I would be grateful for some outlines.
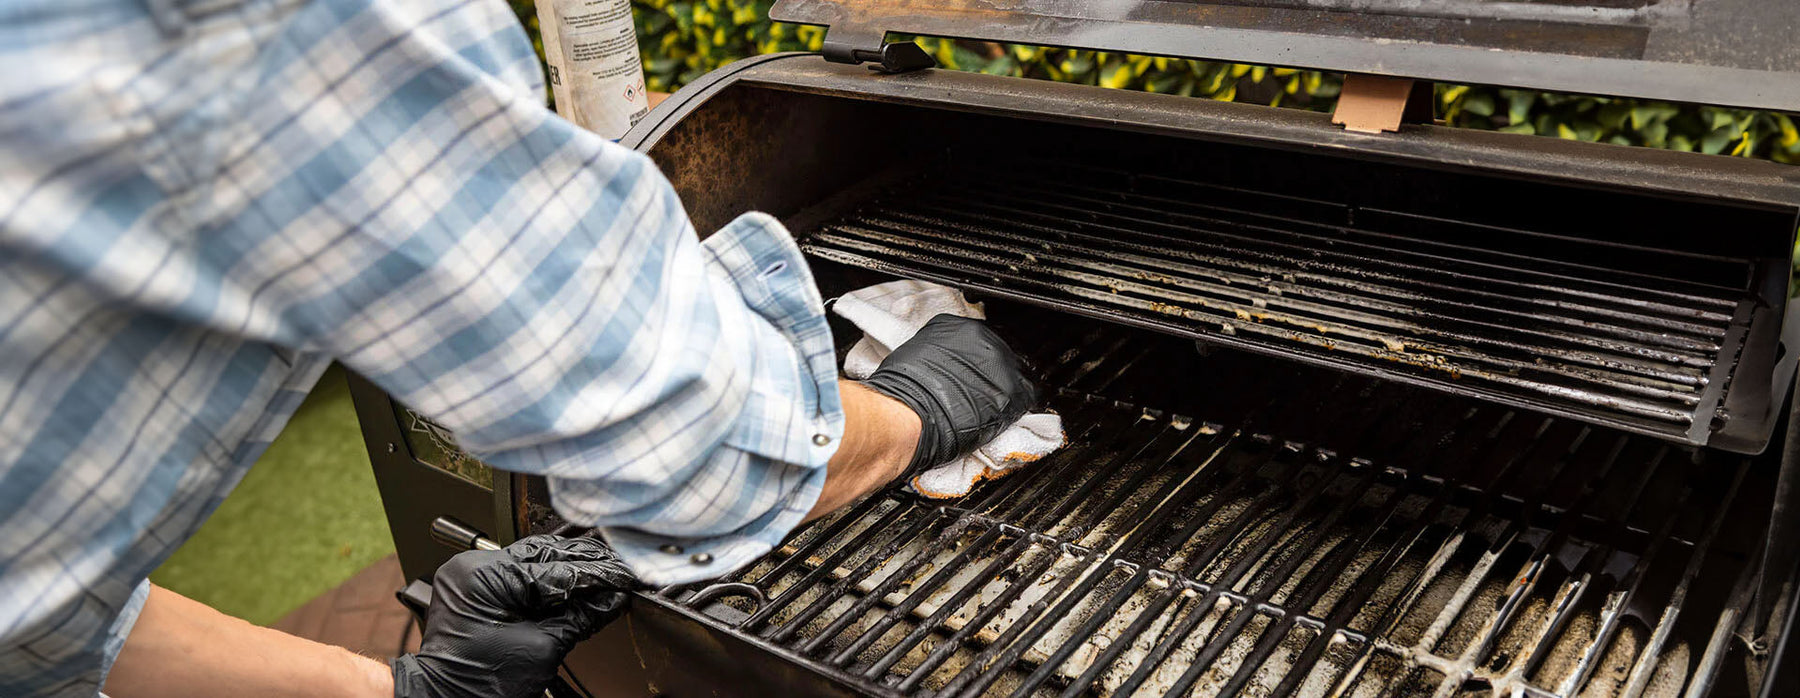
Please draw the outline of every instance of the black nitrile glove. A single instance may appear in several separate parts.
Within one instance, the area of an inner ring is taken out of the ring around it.
[[[997,334],[980,321],[941,313],[930,320],[915,336],[894,350],[864,384],[909,406],[922,420],[921,438],[908,470],[908,474],[954,460],[991,440],[1038,402],[1037,388],[1022,374],[1019,359]]]
[[[612,549],[598,539],[538,535],[521,539],[499,551],[478,550],[459,553],[435,572],[431,602],[419,652],[394,659],[392,665],[396,698],[541,697],[567,652],[620,614],[637,580]]]

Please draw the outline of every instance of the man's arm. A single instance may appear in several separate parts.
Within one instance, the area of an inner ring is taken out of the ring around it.
[[[387,665],[343,648],[326,645],[234,618],[166,589],[152,585],[149,597],[108,677],[104,690],[117,698],[268,696],[273,697],[394,696],[392,675]],[[841,446],[831,460],[824,490],[808,518],[820,516],[883,486],[903,473],[919,440],[920,420],[906,405],[853,382],[841,382],[847,428]]]
[[[255,696],[273,698],[393,696],[392,677],[386,664],[341,648],[322,644],[236,619],[164,588],[154,586],[104,685],[107,694],[121,698],[193,698]]]
[[[154,587],[103,688],[118,698],[242,696],[276,697],[525,698],[540,696],[556,674],[565,653],[622,613],[630,590],[639,585],[613,551],[597,538],[539,535],[521,539],[503,549],[466,551],[454,557],[433,574],[433,599],[418,652],[399,657],[390,664],[235,619],[165,589]]]

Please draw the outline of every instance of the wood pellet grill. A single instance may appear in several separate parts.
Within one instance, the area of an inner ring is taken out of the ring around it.
[[[1789,301],[1800,171],[1771,163],[1408,124],[1395,133],[1349,133],[1322,114],[919,68],[928,58],[882,40],[891,31],[1234,60],[1371,74],[1800,111],[1800,5],[1733,2],[1111,2],[913,3],[783,0],[776,18],[830,25],[824,54],[750,58],[706,76],[669,99],[626,138],[665,170],[703,232],[753,208],[778,215],[801,240],[827,297],[900,276],[963,287],[1025,358],[1065,421],[1070,446],[1029,469],[946,503],[885,491],[802,529],[762,561],[713,582],[641,593],[629,614],[571,655],[570,670],[597,695],[1435,695],[1579,696],[1800,695],[1790,644],[1796,544],[1787,407],[1798,330]],[[452,437],[359,380],[352,386],[404,569],[420,580],[476,533],[497,541],[562,527],[537,479],[490,471],[455,448]]]

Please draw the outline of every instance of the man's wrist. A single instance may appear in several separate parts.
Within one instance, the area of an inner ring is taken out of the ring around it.
[[[904,473],[918,445],[922,424],[919,416],[903,403],[860,384],[848,381],[840,381],[840,392],[846,417],[844,434],[837,451],[830,459],[825,487],[806,518],[810,520],[830,512],[884,486]]]
[[[351,695],[373,698],[391,698],[395,695],[393,669],[389,663],[381,661],[346,650],[342,653],[350,666],[346,675],[352,678]]]
[[[862,392],[869,408],[871,428],[863,430],[869,438],[869,460],[879,464],[880,469],[888,473],[887,481],[904,473],[919,445],[923,426],[921,418],[903,402],[859,384],[856,389]]]

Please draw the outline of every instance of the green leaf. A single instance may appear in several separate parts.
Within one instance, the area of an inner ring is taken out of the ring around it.
[[[1064,60],[1061,66],[1063,71],[1067,72],[1072,76],[1077,76],[1084,75],[1094,68],[1094,62],[1086,56],[1076,51],[1071,57]]]
[[[1485,117],[1493,116],[1495,107],[1493,95],[1483,92],[1469,94],[1461,103],[1462,110]]]
[[[1103,87],[1118,89],[1130,86],[1133,75],[1130,64],[1126,62],[1116,62],[1103,68],[1099,83]]]
[[[1221,91],[1227,78],[1229,77],[1226,71],[1221,70],[1213,74],[1211,81],[1204,87],[1204,93],[1209,95]]]
[[[1724,127],[1715,129],[1703,138],[1700,145],[1701,152],[1708,154],[1721,154],[1738,135],[1728,124]]]
[[[952,47],[952,58],[959,69],[974,72],[984,72],[991,61],[985,56],[957,42]]]
[[[1786,114],[1774,114],[1773,119],[1781,134],[1779,144],[1785,148],[1792,148],[1800,144],[1800,129],[1796,128],[1794,121]]]
[[[1175,93],[1184,84],[1192,85],[1191,76],[1179,73],[1173,73],[1151,78],[1145,85],[1146,91],[1157,93],[1170,94]]]
[[[1129,56],[1125,58],[1131,70],[1134,77],[1139,77],[1144,75],[1150,71],[1153,66],[1153,62],[1149,57],[1141,56]]]
[[[1618,130],[1624,127],[1625,123],[1633,111],[1629,104],[1619,101],[1612,101],[1601,107],[1596,117],[1599,124],[1609,130]]]
[[[1733,148],[1730,155],[1743,157],[1754,153],[1757,145],[1757,138],[1752,132],[1744,131],[1738,143]]]
[[[1502,90],[1501,95],[1508,100],[1508,113],[1509,123],[1516,124],[1523,124],[1528,122],[1531,111],[1538,98],[1538,93],[1516,90]]]
[[[1630,112],[1632,127],[1636,129],[1643,129],[1649,124],[1665,122],[1669,119],[1679,114],[1680,110],[1672,105],[1664,103],[1649,103],[1633,107]]]

